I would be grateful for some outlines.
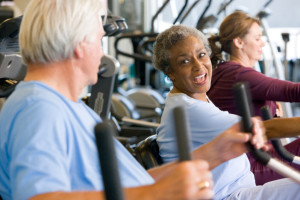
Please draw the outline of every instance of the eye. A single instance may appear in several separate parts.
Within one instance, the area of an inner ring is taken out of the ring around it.
[[[182,59],[180,62],[180,64],[185,64],[189,63],[189,60],[187,59]]]
[[[206,54],[207,53],[199,53],[199,58],[204,57]]]
[[[255,39],[258,41],[262,40],[261,36],[260,36]]]

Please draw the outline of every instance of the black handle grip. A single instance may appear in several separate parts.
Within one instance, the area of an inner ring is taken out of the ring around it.
[[[264,151],[259,149],[259,150],[255,149],[251,144],[252,148],[254,157],[260,162],[273,170],[278,173],[286,177],[288,177],[299,183],[300,183],[300,173],[294,169],[276,159],[272,158],[269,154]],[[238,83],[234,85],[234,93],[236,97],[237,105],[243,120],[244,127],[248,128],[244,130],[248,131],[246,132],[251,132],[251,130],[249,130],[249,127],[252,127],[250,111],[250,107],[251,105],[249,100],[250,98],[249,91],[247,86],[243,83]]]
[[[247,83],[236,83],[233,88],[236,101],[237,109],[239,112],[240,116],[242,116],[242,122],[244,131],[247,132],[252,133],[252,123],[251,119],[252,113],[252,105],[250,101],[249,101],[251,97],[249,91],[248,93],[249,89]],[[258,149],[255,149],[252,144],[248,143],[249,146],[253,153],[253,154],[257,160],[261,162],[262,164],[267,165],[271,158],[271,156],[267,153],[262,150]]]
[[[191,160],[191,154],[190,135],[189,126],[187,125],[188,119],[186,115],[185,110],[183,106],[179,106],[174,108],[174,120],[176,132],[177,140],[178,151],[179,157],[179,161],[186,161]]]
[[[233,88],[234,93],[236,102],[237,110],[239,111],[239,115],[242,116],[242,123],[244,131],[247,132],[252,133],[252,123],[251,119],[252,113],[252,105],[250,105],[249,96],[248,92],[247,94],[248,89],[248,85],[245,83],[236,83]]]
[[[120,178],[119,173],[117,162],[115,150],[114,146],[113,135],[115,135],[113,126],[107,121],[102,123],[98,123],[95,128],[95,135],[98,151],[101,169],[103,180],[105,191],[106,199],[123,200],[124,198],[122,187],[120,182]]]

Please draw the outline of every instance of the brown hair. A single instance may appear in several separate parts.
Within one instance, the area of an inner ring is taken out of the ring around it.
[[[226,52],[226,53],[230,54],[232,53],[232,49],[231,48],[233,39],[237,37],[244,38],[245,36],[248,32],[253,23],[257,23],[260,24],[260,22],[258,18],[252,17],[247,14],[247,13],[240,11],[235,11],[224,19],[219,28],[219,35],[214,35],[212,36],[208,39],[212,50],[211,59],[213,67],[217,67],[215,66],[221,61],[223,61],[222,55],[222,51]]]

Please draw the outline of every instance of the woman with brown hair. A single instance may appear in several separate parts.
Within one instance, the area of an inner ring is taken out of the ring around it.
[[[268,77],[254,69],[254,65],[262,57],[262,48],[265,44],[262,39],[262,33],[260,29],[260,21],[256,18],[252,17],[245,13],[240,11],[236,11],[226,17],[219,27],[219,34],[210,37],[209,42],[212,49],[212,53],[211,57],[213,68],[213,72],[210,91],[207,93],[210,99],[216,106],[222,110],[227,111],[233,114],[238,114],[232,89],[233,85],[238,82],[248,82],[253,101],[254,115],[261,115],[260,110],[262,106],[269,106],[272,116],[276,117],[276,110],[277,108],[276,101],[295,102],[300,102],[300,84]],[[248,154],[251,164],[251,169],[255,175],[257,184],[262,184],[271,180],[275,180],[282,177],[254,160],[252,156]],[[300,139],[286,145],[286,149],[295,155],[299,155],[300,151]],[[229,56],[229,60],[225,61],[222,55],[225,51]],[[278,156],[272,149],[271,154]],[[299,169],[299,165],[292,165]]]
[[[269,106],[273,116],[276,116],[276,101],[291,102],[300,102],[300,84],[276,79],[268,77],[259,72],[254,69],[255,63],[262,57],[262,48],[265,44],[262,39],[262,34],[260,28],[260,24],[259,20],[241,11],[237,11],[226,17],[220,26],[218,35],[211,36],[209,40],[212,50],[211,60],[214,68],[211,88],[208,94],[209,98],[214,102],[216,106],[231,113],[237,114],[234,101],[234,97],[232,93],[232,85],[241,81],[249,83],[254,106],[254,115],[260,115],[260,108],[265,105]],[[229,55],[229,60],[225,61],[222,56],[223,51]]]

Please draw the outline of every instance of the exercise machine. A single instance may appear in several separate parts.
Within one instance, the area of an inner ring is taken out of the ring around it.
[[[223,1],[225,2],[221,4],[219,9],[216,15],[210,15],[206,17],[204,17],[205,14],[207,10],[210,6],[211,4],[211,0],[209,0],[205,10],[204,11],[204,12],[200,17],[198,21],[196,26],[197,28],[198,29],[204,32],[206,32],[206,29],[213,27],[217,21],[219,16],[222,12],[225,12],[227,7],[233,2],[233,0]]]
[[[22,63],[22,59],[19,53],[19,46],[18,37],[19,29],[22,18],[22,16],[18,17],[9,19],[0,24],[0,98],[2,98],[1,102],[4,103],[4,99],[8,97],[13,91],[18,82],[24,79],[27,71],[27,66]]]
[[[242,116],[242,122],[243,128],[245,132],[252,133],[252,124],[251,119],[252,113],[251,98],[248,86],[246,83],[237,83],[233,86],[233,90],[236,100],[236,104],[241,116]],[[249,143],[248,143],[251,150],[256,159],[260,162],[279,174],[280,174],[285,177],[291,178],[293,180],[298,183],[300,183],[300,173],[296,170],[287,165],[280,161],[271,157],[269,154],[261,149],[256,149]]]
[[[96,125],[94,130],[99,159],[100,163],[106,199],[120,200],[124,200],[124,195],[121,184],[116,155],[116,152],[114,146],[113,136],[115,135],[114,130],[110,123],[108,121],[101,123]]]

